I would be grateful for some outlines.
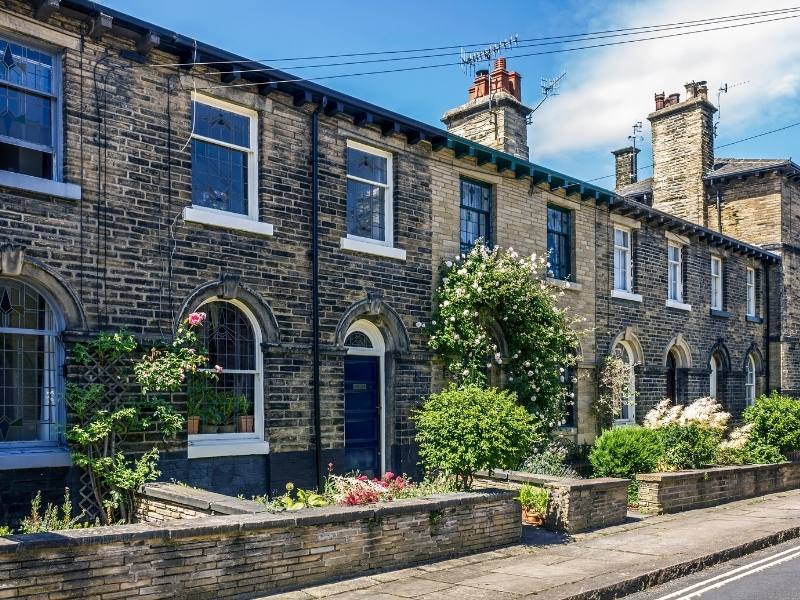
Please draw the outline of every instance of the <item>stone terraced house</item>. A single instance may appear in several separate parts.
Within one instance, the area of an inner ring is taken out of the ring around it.
[[[101,331],[129,330],[143,340],[167,339],[190,311],[206,311],[205,341],[214,362],[226,367],[218,385],[249,400],[234,431],[183,433],[161,457],[162,476],[224,493],[251,495],[282,489],[287,481],[313,487],[332,461],[336,470],[417,472],[411,409],[444,379],[428,349],[422,324],[428,321],[441,260],[469,249],[478,237],[523,252],[551,253],[552,282],[564,288],[563,302],[586,318],[573,408],[563,432],[583,443],[597,435],[591,409],[599,361],[615,350],[635,365],[635,394],[620,421],[633,422],[664,396],[680,402],[711,393],[736,413],[759,392],[796,385],[788,357],[792,342],[784,324],[796,311],[780,290],[793,233],[788,222],[763,244],[739,225],[749,209],[730,194],[747,180],[696,172],[702,181],[668,198],[700,194],[693,209],[720,210],[717,228],[670,200],[651,202],[656,186],[642,194],[615,193],[529,162],[521,78],[498,59],[491,73],[479,72],[467,103],[445,114],[446,130],[414,120],[84,0],[8,0],[0,10],[0,523],[25,512],[37,489],[49,500],[80,484],[64,442],[66,377],[76,373],[71,356],[75,344]],[[769,194],[774,218],[790,219],[790,162],[754,174],[748,194]],[[635,154],[621,152],[616,158],[635,187]],[[706,198],[707,189],[721,190],[719,203]]]

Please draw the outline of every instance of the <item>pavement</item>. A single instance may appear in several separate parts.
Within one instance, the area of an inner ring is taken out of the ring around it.
[[[631,514],[627,523],[569,537],[526,526],[521,544],[475,555],[374,574],[263,597],[272,600],[357,600],[522,600],[598,600],[621,597],[695,573],[707,567],[744,556],[770,546],[800,537],[800,489],[709,508],[653,517]]]

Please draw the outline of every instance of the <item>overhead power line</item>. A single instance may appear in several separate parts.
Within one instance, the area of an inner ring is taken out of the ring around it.
[[[800,6],[787,8],[736,14],[692,20],[625,28],[610,29],[590,32],[520,39],[521,47],[528,47],[585,41],[596,39],[644,34],[665,29],[673,29],[699,26],[722,22],[790,13],[800,10]],[[424,48],[358,52],[298,57],[269,58],[259,59],[243,59],[223,61],[201,61],[177,63],[163,63],[149,64],[144,66],[164,67],[239,64],[245,62],[290,62],[339,58],[407,54],[416,54],[424,52],[436,52],[444,50],[458,50],[458,52],[358,61],[313,65],[292,66],[293,69],[358,64],[389,61],[410,60],[459,54],[461,49],[488,45],[494,42],[475,43]]]
[[[590,45],[518,54],[509,54],[507,58],[518,58],[547,55],[607,47],[657,40],[731,29],[798,18],[800,14],[792,14],[783,16],[742,23],[737,23],[704,29],[667,34],[627,40],[621,40]],[[457,61],[431,64],[361,72],[317,76],[304,78],[300,77],[278,80],[272,80],[268,83],[278,84],[283,83],[296,83],[310,81],[317,81],[360,76],[394,73],[440,68],[459,65]],[[203,90],[261,85],[266,82],[262,81],[205,86],[196,88],[198,90]],[[274,70],[271,68],[252,70],[258,72]]]

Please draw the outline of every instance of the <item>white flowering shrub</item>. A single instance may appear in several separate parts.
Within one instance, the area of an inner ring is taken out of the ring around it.
[[[722,410],[722,406],[712,397],[704,397],[696,400],[687,406],[675,405],[668,399],[664,399],[653,409],[646,414],[644,421],[644,426],[653,429],[675,425],[688,425],[692,424],[719,429],[726,429],[731,418],[731,414]]]
[[[522,404],[549,430],[563,421],[567,397],[566,384],[567,368],[575,362],[574,350],[577,346],[576,319],[557,303],[563,290],[547,282],[547,256],[520,256],[512,249],[488,248],[479,242],[469,253],[444,263],[441,282],[436,295],[433,319],[429,327],[429,346],[443,361],[452,379],[458,384],[485,386],[488,382],[488,372],[496,364],[506,373],[506,387],[515,393]],[[508,356],[503,356],[490,332],[493,327],[500,327],[507,346]]]

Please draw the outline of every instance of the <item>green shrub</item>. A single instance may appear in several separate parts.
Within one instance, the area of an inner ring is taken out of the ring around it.
[[[31,503],[31,514],[24,518],[20,525],[20,533],[26,534],[37,533],[42,533],[61,530],[84,528],[90,526],[80,521],[84,517],[83,512],[76,517],[72,517],[72,506],[68,487],[65,491],[63,503],[60,508],[49,503],[42,514],[41,509],[41,491],[37,492]]]
[[[524,459],[520,466],[516,470],[529,473],[545,475],[554,477],[577,478],[581,478],[576,470],[567,464],[567,460],[569,449],[565,440],[554,440],[547,445],[544,449],[535,451]]]
[[[747,464],[771,464],[784,461],[785,457],[776,446],[769,445],[757,440],[751,440],[745,447]]]
[[[549,497],[549,491],[542,487],[530,484],[523,484],[520,489],[518,499],[522,507],[528,510],[542,515],[546,515]]]
[[[774,391],[770,397],[762,396],[757,399],[754,404],[746,409],[743,414],[744,421],[753,425],[750,440],[760,444],[776,447],[783,456],[790,452],[800,450],[800,401],[794,398],[780,395]]]
[[[589,455],[589,461],[592,466],[594,475],[598,477],[612,477],[631,478],[638,473],[646,473],[655,471],[662,452],[661,437],[653,430],[638,426],[614,427],[604,431],[596,441]]]
[[[535,441],[534,426],[534,418],[518,404],[516,396],[511,392],[471,385],[460,388],[451,387],[447,390],[431,396],[413,415],[417,430],[417,440],[420,458],[427,469],[443,471],[456,479],[458,487],[465,490],[471,485],[474,474],[479,470],[512,469],[518,465]]]
[[[11,535],[13,534],[13,530],[10,526],[4,525],[0,525],[0,536],[6,536]]]
[[[702,468],[716,463],[718,448],[723,436],[723,429],[711,427],[691,423],[683,425],[671,425],[654,430],[660,436],[664,454],[659,462],[659,470],[681,470]]]
[[[634,507],[638,507],[639,497],[639,483],[637,479],[633,479],[628,483],[627,498],[627,502],[628,506]]]

